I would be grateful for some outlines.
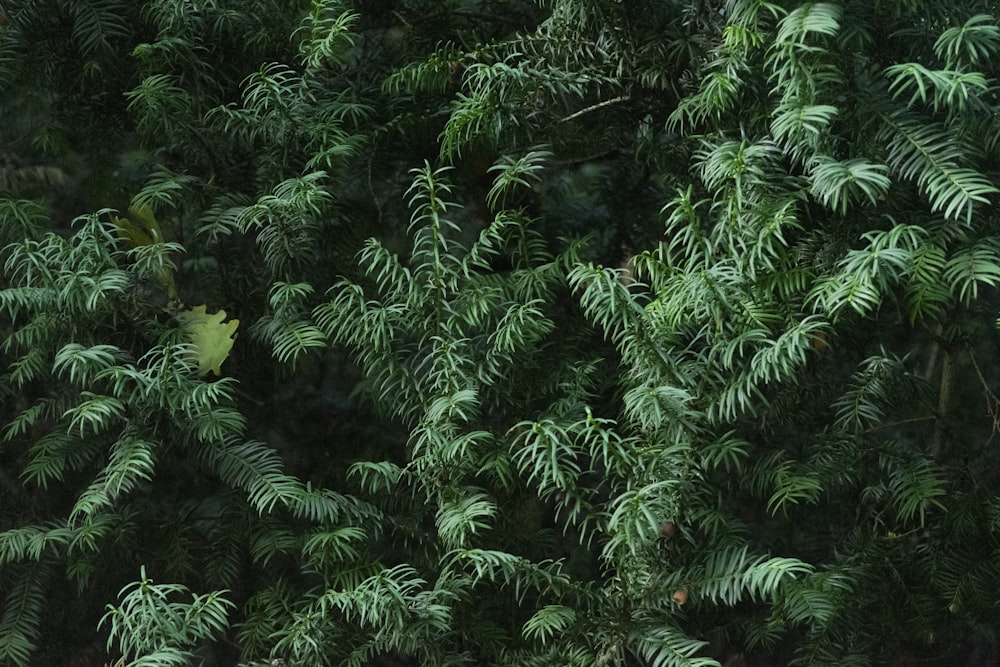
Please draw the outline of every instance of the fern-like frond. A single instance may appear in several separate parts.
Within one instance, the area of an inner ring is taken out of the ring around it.
[[[931,101],[934,111],[945,108],[963,112],[972,97],[985,92],[988,88],[987,80],[981,72],[963,72],[955,70],[931,70],[918,63],[901,63],[887,68],[885,73],[891,80],[889,90],[895,98],[913,91],[906,105],[911,108],[919,100],[922,104]]]
[[[102,509],[112,505],[122,496],[131,492],[138,485],[152,480],[155,466],[155,444],[144,440],[127,432],[113,444],[110,453],[108,463],[95,480],[79,497],[70,515],[71,522],[82,516],[93,515]]]
[[[629,643],[637,654],[652,667],[719,667],[719,662],[714,659],[697,655],[708,645],[707,641],[690,638],[679,627],[669,626],[652,626],[636,630],[629,637]]]
[[[892,181],[887,177],[888,169],[885,165],[876,164],[864,159],[857,158],[845,161],[839,161],[827,156],[816,156],[810,163],[812,182],[812,193],[824,204],[842,214],[846,213],[848,206],[862,199],[867,199],[869,203],[876,204],[888,191]]]
[[[840,23],[843,13],[842,7],[833,3],[815,2],[807,2],[784,16],[779,22],[775,40],[778,45],[793,44],[804,44],[811,33],[829,36],[835,35],[840,28]]]
[[[0,533],[0,566],[4,566],[10,563],[27,560],[39,562],[45,557],[53,555],[70,544],[74,537],[73,532],[62,523],[51,522],[43,525],[29,525],[6,530]]]
[[[934,45],[936,56],[951,65],[975,65],[982,61],[987,61],[1000,51],[1000,28],[996,24],[996,17],[988,14],[976,14],[965,21],[963,25],[949,28],[941,33]]]
[[[966,159],[957,138],[943,128],[901,112],[883,116],[884,126],[879,138],[887,142],[888,164],[904,179],[914,181],[929,200],[932,212],[942,212],[946,218],[971,220],[976,203],[990,204],[989,195],[1000,192],[991,181],[975,169],[961,166]]]
[[[15,568],[12,578],[13,583],[8,590],[0,617],[0,660],[19,667],[26,667],[31,664],[31,656],[37,646],[40,626],[48,601],[46,597],[50,567],[44,564],[32,563]]]
[[[132,32],[128,22],[128,15],[121,0],[75,0],[68,3],[68,8],[74,19],[73,37],[86,55],[94,55],[99,51],[114,52],[114,42],[128,37]]]
[[[230,440],[205,447],[203,454],[207,463],[215,470],[226,484],[245,491],[252,506],[261,514],[269,514],[277,505],[288,506],[293,502],[301,485],[297,479],[285,473],[283,464],[275,451],[259,441],[251,440],[243,442]]]
[[[794,580],[798,577],[809,574],[812,570],[811,566],[797,559],[762,555],[752,556],[746,547],[719,548],[709,555],[702,565],[684,576],[682,583],[688,586],[690,594],[702,599],[708,599],[732,606],[745,599],[765,600],[776,594],[785,582]]]
[[[493,185],[487,195],[487,202],[492,207],[504,206],[516,187],[530,188],[532,183],[537,181],[544,166],[544,161],[552,156],[551,152],[544,148],[536,148],[517,159],[504,155],[499,162],[489,168],[489,172],[496,172]]]
[[[347,49],[354,44],[354,36],[350,30],[360,17],[358,13],[341,10],[340,2],[328,1],[313,2],[311,10],[305,17],[301,26],[294,36],[301,38],[299,49],[306,67],[317,68],[325,63],[338,64],[342,63]]]
[[[450,549],[466,547],[470,536],[488,531],[491,527],[490,522],[497,514],[497,507],[483,492],[472,489],[465,489],[452,498],[446,497],[439,505],[435,520],[438,531],[444,545]]]
[[[891,400],[891,394],[897,380],[904,372],[900,360],[891,357],[875,356],[862,361],[859,370],[852,375],[847,391],[832,404],[837,412],[836,426],[849,431],[859,431],[879,422]]]
[[[225,596],[229,591],[217,591],[206,594],[191,594],[185,586],[177,584],[157,584],[147,577],[144,565],[140,573],[141,579],[125,586],[119,593],[120,606],[110,605],[100,624],[108,624],[108,646],[116,646],[120,654],[151,664],[177,664],[178,659],[183,658],[182,665],[193,657],[191,650],[197,642],[221,633],[227,629],[229,624],[228,614],[235,605]],[[184,601],[176,600],[180,596]]]
[[[980,285],[995,286],[1000,282],[1000,241],[994,237],[981,239],[972,247],[958,252],[942,266],[942,277],[960,301],[967,304],[978,297]]]

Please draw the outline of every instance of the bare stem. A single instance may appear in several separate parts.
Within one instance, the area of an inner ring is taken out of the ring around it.
[[[586,114],[600,109],[609,106],[630,100],[630,96],[625,95],[614,98],[586,107],[557,121],[560,123],[568,122]]]

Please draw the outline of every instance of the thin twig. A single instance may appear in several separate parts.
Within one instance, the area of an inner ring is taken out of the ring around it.
[[[394,10],[391,13],[410,29],[413,29],[413,25],[398,11]]]
[[[376,208],[377,214],[377,224],[380,226],[382,222],[383,216],[382,206],[376,194],[373,186],[372,169],[375,152],[374,147],[370,156],[369,155],[367,174],[367,181],[368,189]]]
[[[571,158],[563,160],[550,160],[548,164],[560,166],[567,165],[571,165],[589,162],[597,159],[602,158],[617,152],[620,150],[620,146],[614,146],[610,148],[599,152],[575,158]]]
[[[987,395],[996,403],[1000,403],[1000,399],[990,388],[977,362],[974,354],[971,349],[967,348],[970,359],[978,377]]]
[[[877,431],[892,428],[906,424],[936,420],[938,417],[935,415],[926,416],[911,418],[877,426],[872,427],[864,430],[863,433],[868,434]]]
[[[479,12],[473,10],[453,9],[449,13],[454,16],[461,16],[472,19],[488,22],[498,22],[523,27],[526,23],[526,17],[510,16],[506,16],[498,14],[490,14]]]
[[[558,123],[568,122],[588,113],[598,110],[602,108],[630,100],[630,96],[626,95],[616,97],[584,108],[559,120]]]
[[[987,411],[992,420],[992,431],[990,437],[987,441],[986,445],[990,444],[995,436],[1000,432],[1000,398],[990,388],[977,362],[974,354],[968,346],[967,349],[971,362],[987,396]],[[989,403],[992,399],[992,405]]]
[[[953,350],[949,347],[944,348],[939,387],[939,399],[934,430],[929,448],[929,453],[932,458],[937,459],[941,456],[948,424],[946,417],[950,408],[952,394],[955,359]]]

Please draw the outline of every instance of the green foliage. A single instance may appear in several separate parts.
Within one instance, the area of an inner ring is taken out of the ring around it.
[[[999,5],[986,1],[715,2],[458,0],[437,2],[40,1],[0,15],[0,418],[0,664],[59,664],[73,652],[123,664],[454,665],[619,665],[958,663],[998,642],[997,330],[1000,242],[991,206],[997,202]]]
[[[19,666],[29,665],[32,652],[36,649],[40,623],[45,610],[45,590],[49,577],[49,567],[41,563],[31,563],[26,566],[16,568],[4,604],[3,614],[0,618],[0,658],[6,663]]]
[[[209,638],[225,629],[228,624],[227,614],[234,604],[222,596],[227,591],[218,591],[203,595],[193,595],[190,602],[170,600],[177,595],[185,596],[188,592],[185,586],[174,584],[154,584],[146,575],[145,568],[141,568],[141,581],[130,584],[119,593],[121,600],[120,606],[110,606],[102,621],[109,624],[109,648],[113,645],[130,664],[147,665],[188,664],[193,656],[187,649],[203,639]]]

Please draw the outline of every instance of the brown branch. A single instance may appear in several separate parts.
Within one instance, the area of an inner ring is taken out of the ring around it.
[[[377,215],[377,222],[378,226],[381,226],[383,215],[381,202],[375,192],[373,185],[372,171],[375,149],[373,149],[368,161],[367,170],[367,182],[368,190],[376,207]]]
[[[954,355],[952,349],[946,348],[943,355],[939,388],[939,398],[934,431],[929,448],[929,454],[936,460],[942,452],[947,424],[946,416],[950,405],[953,385],[954,365]]]

